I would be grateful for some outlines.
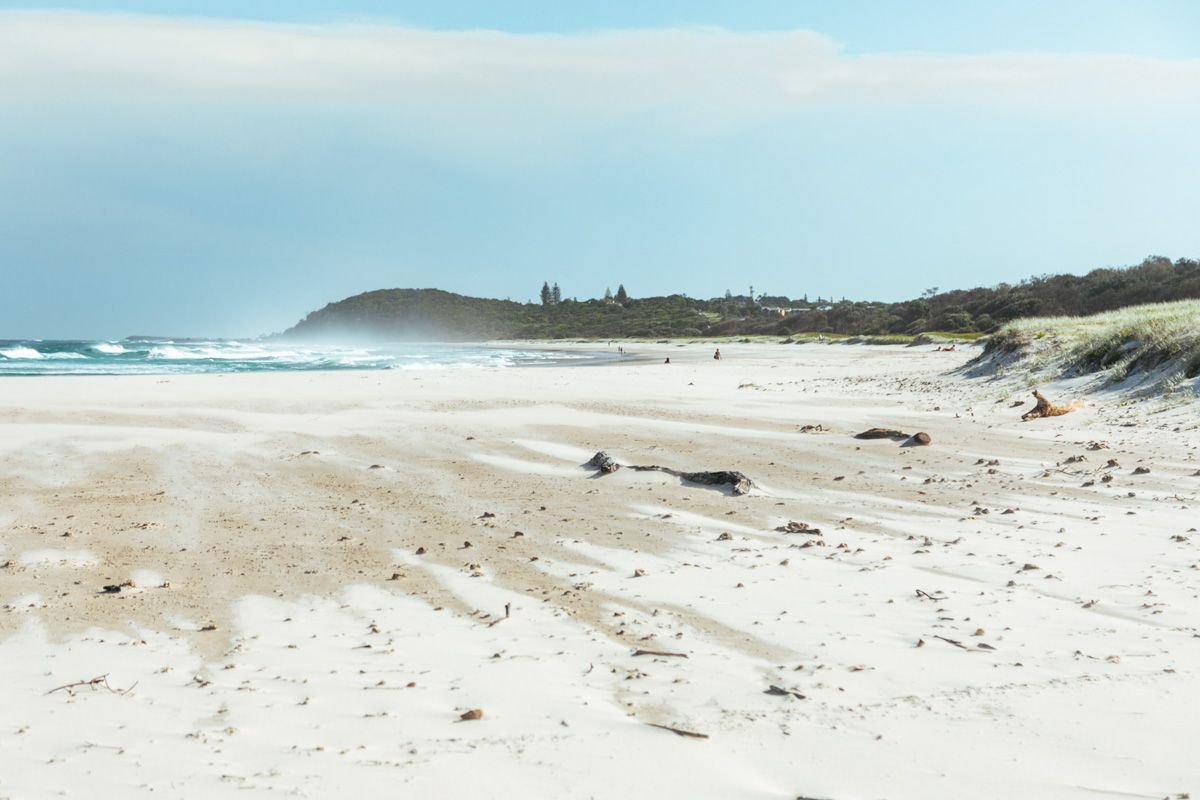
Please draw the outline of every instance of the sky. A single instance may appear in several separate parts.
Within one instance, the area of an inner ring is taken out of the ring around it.
[[[0,338],[117,338],[127,335],[249,336],[283,330],[311,310],[358,292],[395,287],[438,288],[479,296],[534,300],[544,280],[560,284],[564,297],[595,298],[622,283],[631,295],[757,293],[900,301],[932,287],[963,288],[1140,262],[1145,256],[1200,257],[1200,3],[1141,0],[958,2],[704,0],[443,2],[209,0],[16,3],[0,0]]]

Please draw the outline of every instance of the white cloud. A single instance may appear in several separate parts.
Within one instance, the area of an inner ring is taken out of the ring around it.
[[[484,139],[513,143],[525,138],[553,137],[610,124],[644,126],[660,134],[700,136],[808,110],[957,107],[1067,115],[1120,114],[1151,108],[1194,107],[1200,98],[1200,60],[1171,60],[1120,55],[999,54],[993,55],[878,54],[847,56],[836,42],[810,31],[747,33],[708,29],[621,31],[566,35],[431,31],[387,25],[299,25],[124,15],[0,11],[0,102],[35,107],[70,107],[82,97],[118,109],[168,115],[196,107],[364,116],[381,133],[471,148]]]
[[[0,11],[0,76],[6,89],[58,90],[124,82],[126,92],[165,87],[195,91],[262,93],[298,100],[380,99],[382,92],[395,91],[398,97],[436,92],[458,97],[475,93],[546,93],[547,99],[564,100],[574,95],[582,105],[635,106],[680,97],[768,105],[810,102],[815,99],[888,94],[919,96],[962,90],[1064,95],[1101,88],[1127,100],[1145,93],[1194,97],[1200,86],[1200,60],[1166,60],[1116,54],[943,56],[915,54],[844,55],[834,41],[814,32],[743,33],[711,29],[668,29],[564,35],[516,34],[488,31],[442,32],[383,25],[301,25],[123,15]]]

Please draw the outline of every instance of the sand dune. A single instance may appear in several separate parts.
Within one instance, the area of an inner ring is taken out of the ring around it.
[[[6,379],[0,401],[0,704],[3,708],[0,797],[329,795],[338,791],[420,797],[1176,798],[1199,791],[1200,533],[1196,533],[1200,461],[1195,410],[1096,394],[1070,415],[1021,423],[1026,384],[953,374],[973,353],[878,347],[725,345],[718,363],[708,347],[640,347],[645,360],[606,367],[160,377]],[[579,465],[600,448],[625,462],[745,472],[757,487],[744,497],[651,471],[596,476]],[[851,438],[873,426],[931,433],[928,448]],[[1046,396],[1071,400],[1071,383],[1041,386]],[[820,532],[779,531],[798,521]]]

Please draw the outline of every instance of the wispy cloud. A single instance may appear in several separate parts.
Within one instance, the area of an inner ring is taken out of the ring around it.
[[[963,56],[900,53],[854,56],[843,53],[837,43],[812,31],[749,33],[704,29],[621,31],[565,35],[533,35],[483,31],[447,32],[368,24],[293,25],[142,16],[0,11],[0,90],[7,99],[42,104],[70,101],[82,93],[99,93],[115,103],[247,103],[335,110],[360,108],[470,127],[497,115],[514,115],[530,125],[553,121],[592,123],[650,116],[655,126],[687,130],[697,124],[727,125],[827,106],[872,107],[878,104],[980,104],[1059,113],[1100,112],[1200,100],[1200,60],[1169,60],[1121,55],[998,54]]]

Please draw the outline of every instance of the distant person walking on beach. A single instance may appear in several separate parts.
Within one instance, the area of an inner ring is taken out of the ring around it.
[[[721,360],[721,353],[719,348],[718,347],[715,351],[714,356],[713,355],[714,360]]]

